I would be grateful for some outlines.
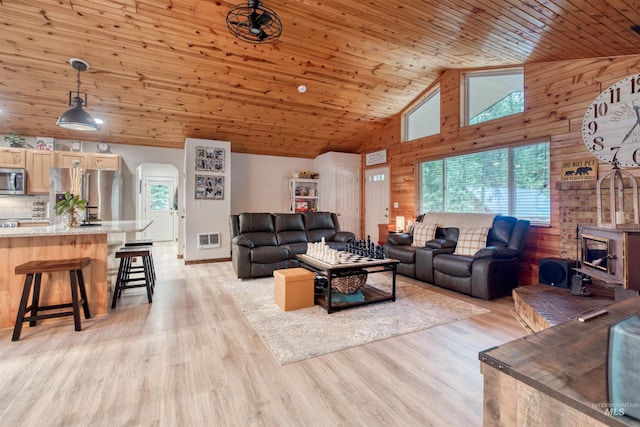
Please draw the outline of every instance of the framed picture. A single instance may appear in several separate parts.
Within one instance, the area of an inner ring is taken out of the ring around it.
[[[195,199],[222,200],[224,199],[224,176],[204,175],[195,175]]]
[[[225,151],[223,148],[196,146],[195,151],[195,169],[199,171],[209,171],[213,172],[224,173],[225,169]]]
[[[53,151],[55,147],[55,142],[54,138],[44,137],[37,137],[36,142],[36,149],[40,150]]]
[[[81,152],[82,150],[82,142],[78,142],[80,141],[76,142],[71,142],[70,145],[70,151],[75,152]]]

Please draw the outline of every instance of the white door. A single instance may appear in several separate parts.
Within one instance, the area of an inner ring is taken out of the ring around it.
[[[359,239],[360,234],[360,222],[359,213],[360,197],[359,174],[359,169],[355,168],[337,168],[335,174],[335,186],[336,202],[335,211],[338,216],[341,230],[354,232]]]
[[[389,194],[390,190],[389,179],[389,167],[380,167],[382,168],[367,169],[365,173],[365,227],[366,235],[371,236],[372,240],[377,241],[379,233],[378,228],[378,224],[389,224]]]
[[[145,184],[144,211],[144,218],[153,221],[151,225],[144,231],[144,238],[159,241],[174,241],[175,237],[175,221],[174,217],[175,213],[173,208],[175,185],[173,179],[169,178],[155,177],[145,177]]]

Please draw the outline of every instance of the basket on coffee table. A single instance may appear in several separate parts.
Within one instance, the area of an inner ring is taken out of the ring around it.
[[[352,294],[358,291],[366,284],[367,276],[367,271],[363,270],[360,270],[356,272],[351,271],[349,272],[342,272],[333,277],[331,283],[331,289],[343,294]]]

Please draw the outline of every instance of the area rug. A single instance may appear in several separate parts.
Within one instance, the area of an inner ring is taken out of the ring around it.
[[[233,279],[222,280],[222,284],[281,365],[425,329],[478,315],[490,311],[475,305],[446,296],[397,278],[396,302],[384,302],[346,309],[329,314],[319,306],[284,312],[274,302],[274,278],[263,278],[244,281]],[[378,288],[391,289],[391,278],[385,274],[369,275],[367,283],[375,283]]]

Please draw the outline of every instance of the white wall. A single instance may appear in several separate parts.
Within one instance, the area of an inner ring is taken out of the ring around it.
[[[271,212],[278,213],[287,212],[288,206],[288,182],[294,173],[302,170],[315,171],[313,159],[232,153],[233,167],[232,176],[233,188],[231,200],[231,213],[235,214],[243,212]]]
[[[225,141],[221,141],[187,138],[185,141],[183,170],[185,171],[184,202],[185,211],[183,256],[185,261],[191,261],[229,258],[231,248],[228,221],[230,213],[232,196],[231,192],[232,170],[233,157],[231,155],[231,144]],[[195,174],[209,176],[224,176],[224,196],[223,200],[201,199],[195,199]],[[197,146],[208,148],[224,148],[225,159],[224,172],[204,171],[195,171]],[[220,233],[220,248],[198,249],[197,233]]]

